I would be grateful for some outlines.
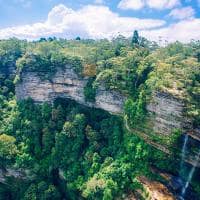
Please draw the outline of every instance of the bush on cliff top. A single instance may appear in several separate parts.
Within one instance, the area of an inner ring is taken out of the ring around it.
[[[37,44],[36,47],[31,50],[27,50],[23,57],[18,59],[16,63],[19,75],[22,71],[32,71],[37,72],[40,77],[44,79],[47,78],[47,79],[51,79],[57,71],[59,68],[64,69],[66,65],[71,65],[72,67],[78,75],[81,75],[83,70],[82,62],[80,58],[76,56],[71,56],[67,55],[64,53],[62,48],[57,44],[53,44],[51,43],[47,44],[41,43],[43,44]]]

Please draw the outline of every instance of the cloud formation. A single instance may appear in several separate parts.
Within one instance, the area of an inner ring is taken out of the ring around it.
[[[118,8],[125,10],[131,9],[132,10],[138,10],[144,7],[144,5],[145,5],[143,0],[121,0],[118,5]]]
[[[94,0],[94,3],[97,4],[104,4],[104,0]]]
[[[142,31],[142,33],[143,35],[151,40],[158,41],[161,39],[164,41],[165,40],[167,40],[169,42],[180,41],[185,42],[189,42],[191,39],[198,40],[200,39],[200,19],[195,18],[193,19],[182,20],[177,23],[172,24],[167,27],[156,29],[148,31]]]
[[[190,6],[186,7],[184,7],[179,9],[177,8],[178,9],[173,9],[169,14],[168,16],[173,17],[175,19],[179,19],[179,20],[191,18],[194,18],[195,13],[194,9]]]
[[[22,39],[26,39],[33,40],[38,39],[41,37],[46,37],[53,36],[66,38],[70,39],[79,36],[82,38],[91,38],[95,39],[106,38],[110,39],[120,34],[127,36],[131,36],[134,30],[137,29],[141,34],[149,39],[158,41],[161,36],[163,40],[167,40],[171,42],[178,40],[183,42],[187,42],[193,39],[200,39],[200,19],[192,17],[191,13],[183,17],[183,14],[177,15],[180,21],[176,23],[169,25],[163,20],[149,19],[143,19],[131,17],[122,17],[118,14],[111,11],[108,7],[104,6],[96,5],[91,5],[85,6],[78,10],[74,10],[63,5],[64,4],[59,4],[52,9],[49,13],[46,20],[43,22],[37,23],[30,25],[19,26],[15,27],[11,27],[0,29],[0,39],[15,37]],[[176,14],[178,9],[171,12],[171,16],[174,17],[174,11]],[[180,14],[183,12],[179,10]]]
[[[181,0],[146,0],[146,4],[151,8],[157,9],[159,10],[166,9],[170,9],[176,6],[181,4],[180,1]]]
[[[132,10],[138,10],[144,8],[142,7],[147,7],[159,10],[168,9],[170,9],[176,6],[181,4],[180,1],[181,0],[121,0],[118,5],[118,8],[125,10],[131,9]]]
[[[48,17],[46,21],[42,23],[36,23],[32,25],[27,25],[2,29],[0,29],[0,38],[4,38],[15,37],[21,38],[36,39],[40,37],[46,37],[55,35],[58,37],[74,38],[78,36],[85,38],[112,38],[120,33],[128,37],[135,29],[141,30],[145,30],[154,28],[162,26],[166,23],[162,20],[147,19],[143,19],[128,17],[121,17],[116,13],[112,12],[109,8],[105,6],[101,6],[89,5],[82,8],[76,11],[69,8],[61,4],[56,6],[49,12]]]

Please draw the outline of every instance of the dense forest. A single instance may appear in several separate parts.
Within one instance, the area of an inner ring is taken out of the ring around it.
[[[143,139],[134,134],[134,129],[141,128],[148,125],[148,114],[146,110],[146,106],[154,91],[163,91],[175,96],[185,102],[185,115],[192,120],[193,127],[198,128],[200,124],[200,41],[192,41],[188,44],[183,44],[179,42],[171,43],[164,47],[160,47],[157,43],[149,41],[142,37],[135,31],[132,38],[127,38],[119,36],[111,41],[105,40],[98,40],[82,39],[78,37],[74,40],[69,40],[53,38],[42,38],[38,41],[29,42],[25,40],[12,39],[0,41],[0,172],[8,171],[20,174],[20,178],[6,177],[6,185],[0,181],[0,200],[22,200],[91,199],[100,200],[123,199],[128,194],[140,191],[145,192],[143,187],[138,178],[143,175],[152,180],[157,180],[165,182],[159,174],[153,173],[152,168],[168,171],[173,174],[178,174],[179,159],[176,151],[181,142],[181,130],[175,130],[168,139],[153,135],[154,140],[162,144],[166,144],[172,153],[168,155],[146,143]],[[15,85],[21,81],[21,73],[25,71],[35,71],[41,79],[51,79],[59,68],[63,68],[69,63],[80,77],[88,77],[88,82],[84,89],[85,100],[89,102],[95,101],[96,90],[101,83],[109,90],[118,91],[127,97],[123,114],[113,115],[100,109],[90,108],[83,106],[72,100],[58,98],[52,103],[35,104],[32,99],[17,101],[15,94]],[[195,193],[200,195],[199,171],[192,180],[191,185]],[[145,198],[139,195],[138,199]],[[129,131],[125,125],[129,126]]]

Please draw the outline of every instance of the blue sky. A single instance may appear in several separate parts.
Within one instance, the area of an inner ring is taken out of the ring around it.
[[[119,34],[130,36],[135,28],[142,32],[140,33],[149,39],[154,40],[161,38],[171,41],[179,40],[185,42],[187,42],[192,39],[200,39],[200,0],[111,0],[54,0],[0,0],[0,38],[17,37],[23,39],[28,39],[33,40],[42,37],[55,36],[60,37],[73,38],[79,35],[86,38],[112,38]]]

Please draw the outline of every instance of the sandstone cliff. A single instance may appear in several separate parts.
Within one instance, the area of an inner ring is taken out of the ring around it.
[[[66,66],[65,70],[59,70],[51,80],[42,80],[38,75],[38,73],[29,71],[30,72],[25,72],[21,74],[21,82],[16,85],[16,93],[17,99],[25,99],[31,97],[34,101],[38,102],[42,102],[46,101],[51,102],[59,97],[68,98],[77,102],[84,105],[91,107],[100,108],[109,112],[117,114],[123,112],[123,105],[126,98],[122,96],[119,92],[113,91],[108,91],[102,86],[98,87],[96,93],[95,102],[93,103],[85,101],[84,92],[84,88],[86,84],[88,79],[87,77],[83,78],[77,75],[74,71],[71,66]],[[45,72],[41,72],[40,77],[45,76]]]
[[[116,91],[112,90],[106,90],[104,86],[99,86],[96,92],[95,102],[93,103],[85,101],[84,92],[84,88],[88,80],[88,77],[81,77],[76,74],[70,65],[68,65],[62,70],[58,70],[51,80],[43,79],[40,77],[45,77],[45,72],[39,72],[41,76],[38,76],[38,72],[26,71],[21,74],[21,80],[16,86],[16,95],[18,100],[23,99],[30,97],[36,102],[51,102],[58,97],[68,98],[77,102],[84,105],[91,107],[100,108],[109,112],[116,114],[121,114],[123,111],[123,106],[126,99],[123,95]],[[180,129],[184,132],[192,128],[189,120],[184,117],[184,104],[181,100],[176,98],[169,94],[161,92],[154,92],[152,99],[147,106],[147,110],[151,115],[153,126],[153,130],[154,132],[166,135],[170,134],[174,129]],[[196,138],[200,137],[197,133]]]
[[[18,100],[25,99],[31,97],[34,101],[39,103],[47,101],[48,102],[53,102],[57,97],[67,98],[75,101],[83,105],[102,109],[114,114],[123,114],[123,106],[126,99],[122,94],[116,91],[112,90],[106,90],[104,86],[99,86],[96,92],[95,102],[89,102],[85,101],[84,88],[87,84],[88,78],[77,75],[71,66],[67,65],[64,69],[59,69],[55,75],[49,80],[42,78],[46,76],[45,72],[41,72],[25,71],[20,74],[21,80],[16,86],[16,95]],[[147,106],[147,110],[150,116],[149,121],[150,125],[144,133],[140,133],[140,136],[149,141],[150,141],[152,132],[155,135],[165,137],[169,136],[173,131],[177,129],[182,130],[182,133],[189,133],[196,140],[200,140],[199,132],[192,129],[191,122],[184,115],[184,111],[185,107],[184,103],[180,99],[176,98],[169,94],[162,92],[154,92],[151,100]],[[154,147],[162,146],[162,144],[158,144],[154,140],[149,144],[155,144]],[[191,164],[193,159],[188,157]],[[159,150],[165,150],[164,146]]]

